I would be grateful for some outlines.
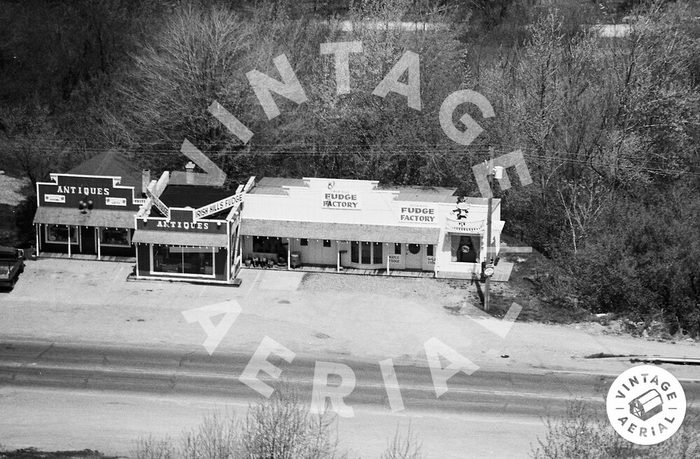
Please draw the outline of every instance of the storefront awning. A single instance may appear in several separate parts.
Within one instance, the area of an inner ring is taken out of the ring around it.
[[[440,229],[432,227],[368,225],[364,224],[348,224],[271,220],[248,219],[244,217],[241,224],[241,234],[248,236],[278,237],[316,239],[323,239],[349,241],[364,241],[425,244],[438,244]]]
[[[193,233],[195,232],[186,233],[171,231],[159,231],[137,230],[131,240],[135,243],[148,243],[165,245],[180,246],[215,247],[228,247],[228,239],[226,234],[210,233]]]
[[[120,228],[134,228],[135,223],[133,211],[107,210],[99,209],[91,210],[84,214],[78,209],[62,207],[39,207],[36,212],[34,219],[34,224],[46,224],[67,225],[97,227]]]

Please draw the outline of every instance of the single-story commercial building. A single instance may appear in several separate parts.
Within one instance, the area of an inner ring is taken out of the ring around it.
[[[137,262],[135,274],[137,279],[157,279],[199,281],[228,284],[237,283],[236,277],[241,266],[239,234],[244,185],[238,186],[235,193],[220,187],[196,184],[196,180],[184,180],[185,184],[169,184],[170,176],[166,171],[157,181],[152,181],[147,188],[147,199],[134,216],[135,230],[133,241],[135,245]]]
[[[95,157],[64,174],[50,174],[51,181],[36,183],[37,209],[34,220],[38,253],[49,252],[95,255],[99,258],[107,255],[133,257],[132,239],[134,228],[134,215],[145,201],[143,197],[144,185],[151,179],[148,171],[141,171],[132,166],[128,159],[113,150]]]
[[[298,263],[307,265],[332,266],[339,271],[346,267],[375,270],[410,270],[434,272],[436,277],[470,278],[481,275],[482,262],[486,262],[487,198],[460,198],[452,188],[380,188],[376,181],[311,178],[297,179],[263,178],[243,196],[244,208],[241,233],[244,260],[265,259],[291,268]],[[499,200],[494,198],[492,216],[492,251],[497,254],[500,247],[500,236],[504,223],[500,218]]]

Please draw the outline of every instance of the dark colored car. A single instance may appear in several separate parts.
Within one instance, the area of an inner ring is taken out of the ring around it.
[[[20,274],[24,271],[24,261],[25,257],[24,250],[11,247],[6,247],[0,246],[0,287],[13,288],[18,279]]]

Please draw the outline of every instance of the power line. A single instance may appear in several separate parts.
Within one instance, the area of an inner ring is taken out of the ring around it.
[[[275,155],[305,156],[309,157],[320,156],[357,156],[364,155],[389,157],[440,154],[479,155],[488,156],[490,147],[482,146],[463,148],[432,148],[421,145],[409,144],[392,144],[391,148],[402,148],[398,150],[367,150],[367,144],[324,144],[328,146],[337,146],[344,151],[314,150],[307,144],[261,144],[250,150],[210,152],[206,154],[211,157],[247,157]],[[560,156],[539,155],[524,151],[522,157],[540,164],[547,162],[558,164],[565,163],[583,165],[593,167],[610,167],[626,170],[634,170],[667,175],[683,175],[700,176],[700,173],[686,170],[669,170],[658,168],[651,168],[640,163],[640,159],[646,163],[645,158],[635,154],[619,155],[610,159],[618,163],[575,158]],[[139,156],[182,156],[180,149],[158,149],[118,148],[117,150]],[[67,151],[64,147],[46,147],[32,148],[32,152],[49,154]],[[77,148],[81,153],[102,153],[111,149],[107,148],[91,148]],[[494,152],[507,153],[519,149],[514,146],[502,145],[494,148]],[[300,149],[289,149],[290,145],[306,148]],[[277,147],[271,150],[270,146]],[[265,145],[269,148],[261,148]]]

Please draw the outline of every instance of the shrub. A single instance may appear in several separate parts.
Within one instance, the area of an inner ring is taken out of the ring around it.
[[[337,441],[332,437],[331,430],[332,426],[335,421],[334,417],[311,415],[306,407],[300,403],[298,393],[289,388],[277,389],[269,399],[250,408],[243,427],[241,439],[243,453],[246,457],[265,458],[271,457],[282,459],[302,458],[307,459],[334,458],[337,454]]]
[[[417,437],[412,430],[410,423],[407,432],[405,436],[401,435],[398,427],[393,438],[389,444],[387,450],[381,455],[381,459],[419,459],[423,457],[421,452],[422,446]]]
[[[539,459],[569,458],[573,459],[620,458],[696,458],[700,452],[700,423],[697,417],[691,415],[687,416],[681,429],[669,439],[659,444],[650,446],[641,446],[628,442],[617,434],[609,423],[606,415],[578,400],[569,403],[563,417],[545,419],[546,433],[544,439],[538,438],[538,447],[532,449],[532,457]]]

